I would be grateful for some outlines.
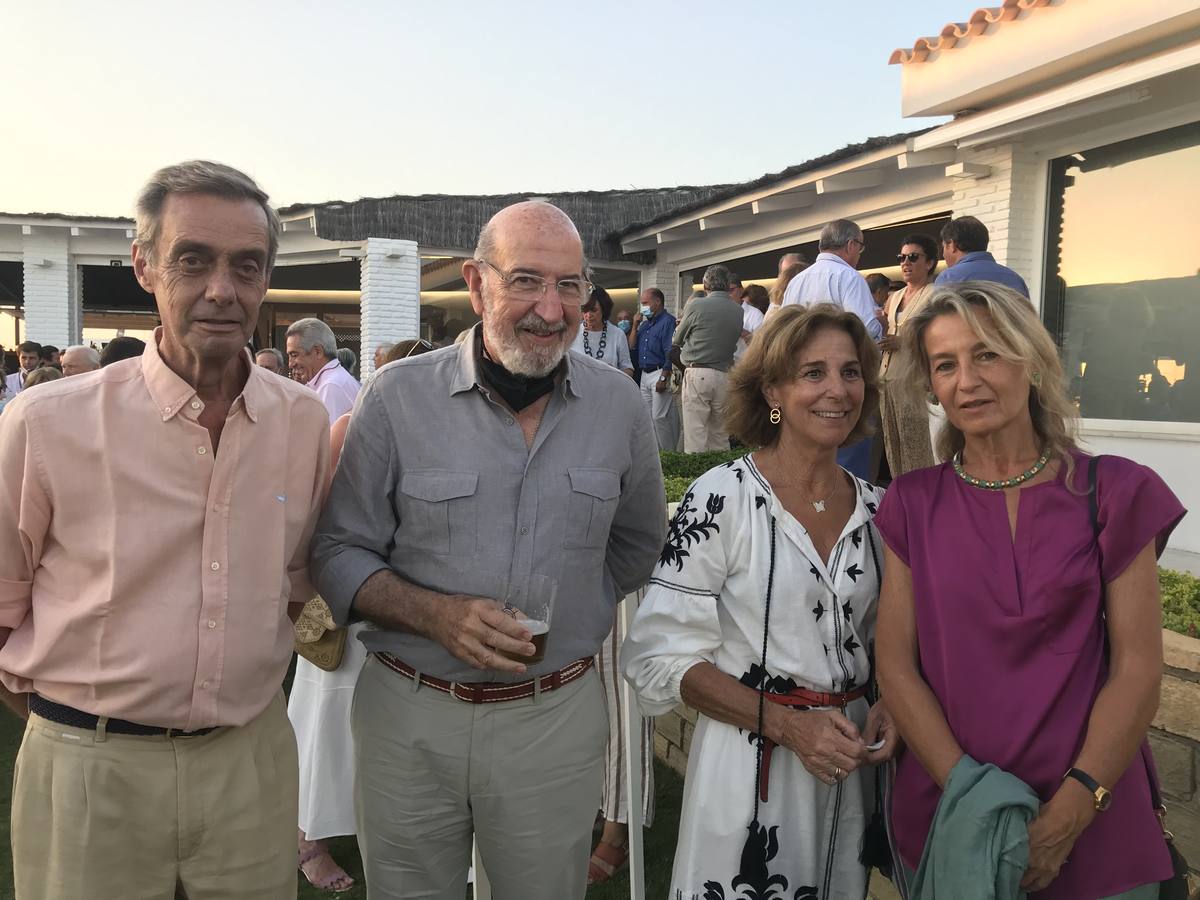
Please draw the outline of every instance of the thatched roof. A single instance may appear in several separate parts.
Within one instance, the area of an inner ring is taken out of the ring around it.
[[[315,214],[315,232],[321,238],[339,241],[358,241],[373,237],[414,240],[423,247],[454,249],[473,249],[482,226],[499,210],[521,200],[535,197],[549,201],[567,213],[579,229],[588,258],[594,261],[635,259],[637,255],[622,254],[616,236],[635,222],[648,221],[681,208],[705,202],[730,188],[729,184],[708,186],[655,189],[489,195],[428,195],[367,198],[351,202],[292,205],[279,211],[284,215],[312,208]]]

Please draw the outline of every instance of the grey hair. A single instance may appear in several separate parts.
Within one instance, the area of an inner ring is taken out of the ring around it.
[[[268,248],[267,271],[273,268],[278,249],[281,231],[280,220],[268,201],[269,197],[249,176],[236,169],[219,163],[202,160],[192,160],[165,167],[152,174],[139,193],[136,203],[136,244],[147,259],[153,261],[162,207],[169,194],[205,194],[233,200],[254,200],[262,209],[267,221],[269,244]]]
[[[288,369],[287,361],[283,353],[278,348],[271,347],[261,349],[256,353],[256,357],[265,354],[270,354],[275,358],[279,372],[286,373]]]
[[[71,345],[64,349],[60,355],[60,359],[68,353],[74,351],[82,351],[90,364],[95,369],[100,368],[100,354],[96,349],[88,345]]]
[[[846,219],[837,219],[824,226],[819,234],[818,247],[821,252],[845,247],[851,240],[861,241],[863,237],[862,229],[853,221]]]
[[[290,325],[286,332],[286,336],[297,336],[304,352],[316,347],[321,348],[327,360],[335,358],[337,354],[337,348],[335,336],[329,326],[321,320],[309,317],[298,320]]]
[[[357,360],[356,354],[349,347],[344,347],[336,349],[336,355],[340,363],[347,371],[352,373]]]
[[[707,292],[720,291],[728,291],[734,280],[734,276],[729,268],[721,264],[717,264],[707,268],[703,276],[702,281],[704,288]]]

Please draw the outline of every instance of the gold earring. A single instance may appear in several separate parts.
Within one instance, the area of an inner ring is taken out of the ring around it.
[[[780,424],[782,417],[781,408],[777,406],[771,409],[769,416],[769,420],[771,424],[776,425]]]
[[[1037,372],[1033,372],[1030,379],[1032,385],[1036,388],[1040,387],[1042,383],[1042,378],[1041,373]]]

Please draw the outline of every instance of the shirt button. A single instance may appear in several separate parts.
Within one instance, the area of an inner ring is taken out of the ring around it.
[[[207,627],[210,629],[215,629],[217,625],[216,621],[211,619],[207,621]]]
[[[507,417],[505,421],[506,421],[506,424],[510,426],[514,424],[514,419],[511,417]]]
[[[202,446],[197,448],[197,453],[202,456],[206,454],[208,450],[204,447]]]
[[[191,408],[195,410],[200,409],[202,404],[198,401],[194,400],[191,404]]]
[[[171,408],[171,406],[164,407],[164,413],[168,414],[171,412]]]
[[[217,561],[213,561],[210,565],[211,570],[215,572],[220,570],[220,563]]]
[[[520,528],[520,532],[523,536],[527,534],[529,530],[527,526],[523,526]]]
[[[210,685],[210,680],[203,680],[200,685],[202,689],[209,689]]]

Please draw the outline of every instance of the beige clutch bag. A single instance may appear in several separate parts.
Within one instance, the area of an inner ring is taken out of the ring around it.
[[[297,654],[324,671],[334,671],[341,665],[347,636],[347,629],[336,626],[330,609],[325,601],[318,596],[311,599],[306,603],[300,616],[295,623],[295,649]]]

